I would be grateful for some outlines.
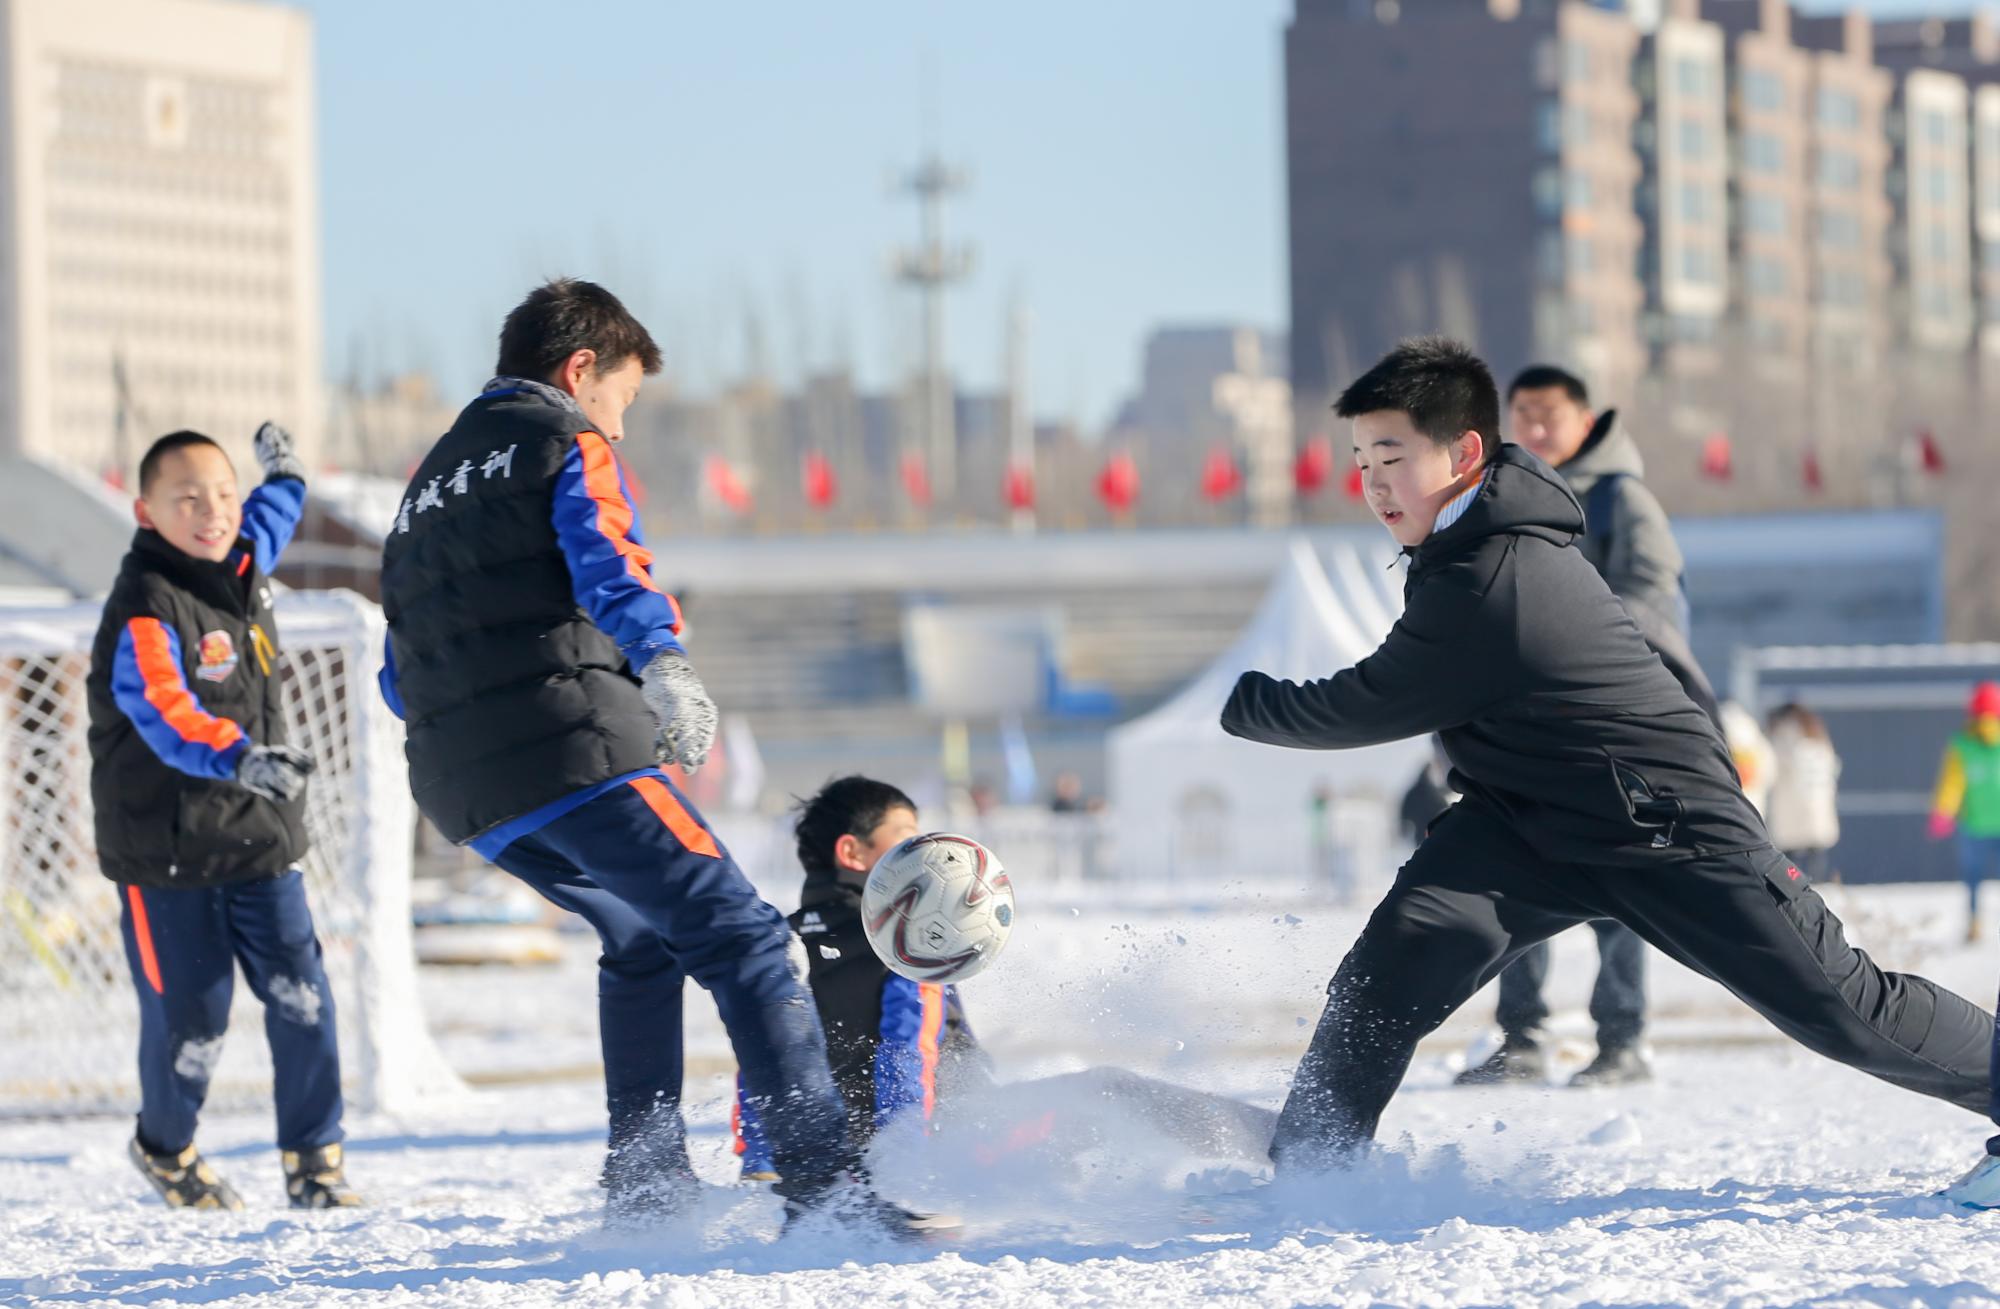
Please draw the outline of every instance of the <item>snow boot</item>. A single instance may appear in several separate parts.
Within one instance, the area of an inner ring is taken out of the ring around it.
[[[244,1207],[242,1200],[232,1187],[218,1176],[192,1143],[177,1153],[156,1153],[135,1135],[127,1147],[131,1160],[170,1207],[194,1209],[241,1211]]]
[[[963,1226],[960,1220],[948,1216],[915,1212],[879,1197],[871,1187],[847,1174],[829,1184],[786,1197],[784,1235],[818,1227],[902,1243],[929,1243],[954,1234]]]
[[[699,1196],[701,1184],[684,1149],[637,1142],[608,1152],[600,1176],[600,1185],[605,1193],[605,1222],[614,1225],[648,1225],[667,1221],[689,1208]]]
[[[2000,1157],[1989,1154],[1948,1188],[1939,1193],[1941,1197],[1961,1206],[1978,1209],[2000,1208]]]
[[[1601,1048],[1595,1058],[1572,1077],[1568,1086],[1581,1089],[1630,1085],[1650,1081],[1654,1071],[1636,1046],[1628,1044]]]
[[[357,1207],[364,1203],[344,1177],[343,1148],[338,1142],[303,1151],[280,1151],[291,1208],[298,1209],[315,1209]]]
[[[1542,1081],[1546,1076],[1546,1057],[1539,1044],[1531,1038],[1510,1036],[1487,1060],[1458,1074],[1454,1080],[1456,1086],[1473,1086]]]

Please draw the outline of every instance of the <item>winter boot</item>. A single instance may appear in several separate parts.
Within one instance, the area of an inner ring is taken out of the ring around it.
[[[1571,1078],[1568,1086],[1580,1089],[1629,1085],[1650,1081],[1654,1072],[1635,1044],[1613,1046],[1601,1046],[1595,1058]]]
[[[2000,1156],[1988,1154],[1967,1173],[1938,1195],[1960,1206],[1979,1209],[2000,1208]]]
[[[1546,1057],[1540,1046],[1531,1036],[1509,1036],[1497,1050],[1482,1063],[1461,1072],[1453,1081],[1456,1086],[1473,1086],[1543,1081],[1547,1074]]]
[[[784,1235],[817,1228],[902,1243],[934,1242],[957,1232],[963,1224],[957,1218],[911,1211],[880,1197],[865,1183],[845,1174],[833,1182],[804,1193],[786,1197]]]
[[[599,1177],[605,1196],[605,1222],[614,1225],[648,1225],[668,1220],[687,1209],[699,1196],[700,1182],[683,1147],[677,1149],[637,1143],[609,1151]]]
[[[343,1148],[338,1142],[303,1151],[282,1151],[281,1155],[290,1205],[293,1209],[313,1209],[357,1207],[364,1203],[344,1177]]]
[[[154,1153],[135,1135],[127,1149],[134,1164],[171,1207],[239,1211],[245,1207],[238,1194],[218,1176],[192,1143],[177,1153]]]

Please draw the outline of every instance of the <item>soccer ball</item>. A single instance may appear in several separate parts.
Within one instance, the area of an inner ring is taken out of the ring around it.
[[[963,981],[988,967],[1004,947],[1014,922],[1014,897],[1010,880],[997,857],[977,842],[960,835],[933,833],[908,838],[884,854],[872,870],[863,888],[862,919],[870,945],[889,970],[917,982]]]

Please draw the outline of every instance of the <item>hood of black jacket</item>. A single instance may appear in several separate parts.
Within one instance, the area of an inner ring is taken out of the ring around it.
[[[861,885],[842,880],[833,874],[814,871],[808,873],[801,892],[800,910],[838,907],[847,908],[858,914],[862,896]]]
[[[1522,445],[1502,444],[1472,502],[1463,516],[1410,551],[1415,569],[1457,554],[1486,537],[1505,534],[1536,536],[1557,545],[1567,545],[1584,531],[1584,518],[1580,504],[1563,477]]]
[[[1560,468],[1561,476],[1578,491],[1587,491],[1590,485],[1606,476],[1621,475],[1635,477],[1644,477],[1644,462],[1637,443],[1619,419],[1618,410],[1608,409],[1598,415],[1589,434],[1577,453]]]

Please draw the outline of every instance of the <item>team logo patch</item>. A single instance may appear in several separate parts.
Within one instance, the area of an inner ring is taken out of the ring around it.
[[[237,667],[238,659],[230,633],[216,629],[203,635],[199,643],[196,676],[202,680],[219,683],[227,679]]]

